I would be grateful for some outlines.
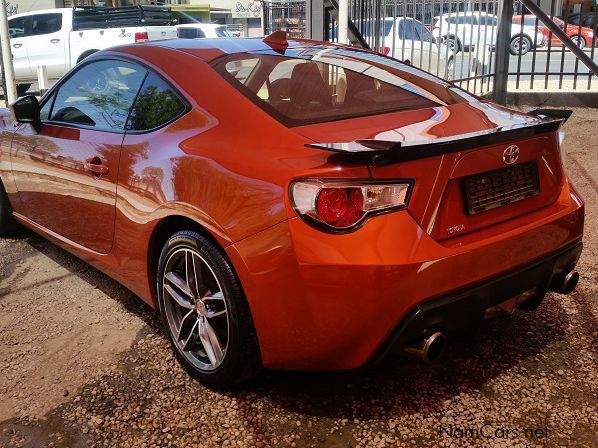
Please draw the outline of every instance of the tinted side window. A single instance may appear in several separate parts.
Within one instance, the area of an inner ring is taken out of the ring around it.
[[[60,31],[62,24],[62,14],[51,13],[49,14],[40,14],[31,16],[32,24],[31,35],[40,35],[54,33]]]
[[[131,113],[128,128],[134,130],[149,130],[154,129],[176,118],[184,113],[186,109],[185,105],[179,97],[164,80],[154,73],[150,72],[144,82]]]
[[[30,31],[27,29],[30,22],[29,17],[19,17],[17,18],[13,18],[8,21],[9,25],[9,32],[10,38],[14,38],[25,37],[31,35]]]
[[[181,38],[185,39],[202,38],[206,38],[205,34],[201,29],[197,28],[186,28],[182,27],[178,29],[178,37]]]
[[[85,125],[102,130],[116,131],[123,130],[129,112],[146,72],[143,68],[130,63],[114,60],[105,60],[87,64],[82,67],[63,84],[57,91],[55,102],[50,115],[52,121]]]
[[[406,40],[420,40],[419,33],[417,32],[417,28],[414,21],[410,19],[402,20],[399,26],[399,39]]]
[[[534,17],[525,17],[524,21],[524,25],[530,26],[534,26],[535,28],[536,22],[536,18]],[[541,23],[538,24],[541,25]]]

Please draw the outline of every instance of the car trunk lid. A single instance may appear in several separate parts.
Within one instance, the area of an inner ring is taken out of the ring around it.
[[[479,101],[463,103],[371,117],[300,127],[297,131],[315,142],[312,146],[337,152],[348,160],[363,161],[369,164],[372,177],[379,179],[413,179],[415,182],[408,209],[424,230],[437,240],[445,240],[511,219],[549,204],[557,198],[562,182],[562,172],[558,140],[556,133],[560,123],[554,120],[544,120]]]

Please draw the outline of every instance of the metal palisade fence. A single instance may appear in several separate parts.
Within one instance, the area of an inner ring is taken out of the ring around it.
[[[470,92],[480,95],[489,95],[498,88],[510,91],[598,91],[598,85],[592,72],[567,45],[577,45],[594,63],[598,62],[598,40],[596,36],[598,9],[583,13],[571,12],[588,10],[588,0],[573,4],[571,0],[535,0],[535,4],[547,15],[539,18],[520,2],[502,3],[496,0],[349,0],[349,39],[351,44],[366,47],[404,61],[451,81]],[[336,42],[338,34],[338,0],[308,0],[312,16],[322,10],[322,30],[306,27],[305,2],[266,3],[267,19],[267,32],[285,29],[291,37],[311,37]],[[566,45],[542,20],[551,20],[570,40]],[[507,58],[496,58],[501,51]]]

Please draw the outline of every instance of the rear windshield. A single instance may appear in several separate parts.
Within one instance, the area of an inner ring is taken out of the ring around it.
[[[264,110],[287,126],[296,126],[413,109],[434,107],[444,104],[439,98],[406,79],[414,76],[408,70],[401,73],[391,69],[388,63],[403,65],[388,58],[380,57],[380,62],[387,65],[375,64],[377,55],[371,53],[355,52],[361,59],[355,59],[352,51],[326,48],[288,51],[283,55],[267,53],[234,54],[219,61],[214,67],[223,77]],[[444,84],[437,87],[442,89],[448,85]]]

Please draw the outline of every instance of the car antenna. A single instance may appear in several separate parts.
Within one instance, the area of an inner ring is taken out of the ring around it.
[[[287,35],[286,31],[279,30],[272,33],[264,38],[263,41],[265,43],[269,46],[275,51],[279,53],[283,54],[288,46]]]

